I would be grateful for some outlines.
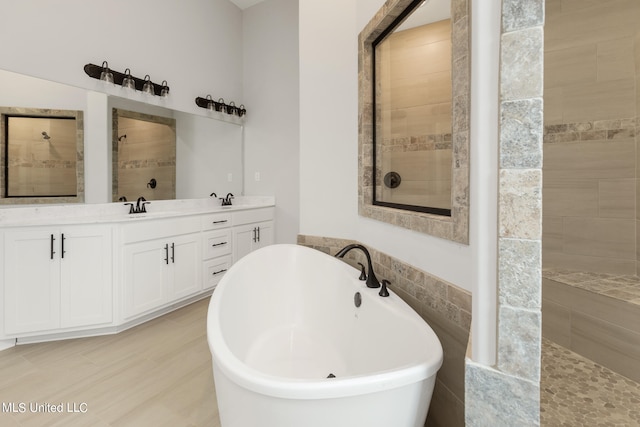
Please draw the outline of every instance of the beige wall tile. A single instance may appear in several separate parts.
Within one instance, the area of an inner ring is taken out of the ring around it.
[[[544,298],[544,286],[543,289],[542,312],[542,336],[570,349],[571,341],[571,313],[569,309],[557,303],[550,299]]]
[[[597,44],[597,71],[598,81],[610,81],[626,79],[635,79],[635,57],[634,53],[635,37],[626,37],[626,38],[603,42]]]
[[[614,366],[616,371],[636,381],[640,381],[640,342],[640,334],[631,331],[623,327],[617,326],[588,315],[574,312],[571,319],[571,349],[604,366]]]
[[[573,180],[569,179],[560,180],[549,178],[543,174],[543,220],[548,216],[560,217],[565,216],[598,217],[598,181],[594,179]]]
[[[619,274],[635,274],[637,261],[636,260],[606,257],[581,255],[559,252],[548,253],[543,251],[543,264],[545,268],[553,268],[604,273]]]
[[[619,219],[587,218],[564,218],[564,252],[570,254],[604,257],[619,258],[630,260],[635,260],[635,220]]]
[[[543,233],[542,242],[543,254],[555,252],[562,252],[563,234],[563,218],[544,214],[543,212]],[[545,203],[543,198],[543,207]]]
[[[610,218],[624,218],[635,219],[636,213],[635,211],[636,207],[635,199],[636,193],[636,179],[630,178],[629,179],[601,180],[598,183],[599,216]]]
[[[597,80],[597,48],[595,44],[583,45],[552,51],[547,51],[545,54],[544,74],[545,72],[545,98],[547,89],[561,87],[583,83],[589,83]]]
[[[594,317],[608,323],[626,328],[636,334],[640,334],[640,322],[638,322],[638,310],[637,305],[596,294],[592,292],[544,278],[543,281],[543,297],[552,300],[556,303],[566,307],[573,312],[580,313]]]
[[[563,124],[563,119],[562,113],[563,109],[563,88],[547,88],[545,79],[544,98],[544,121],[545,125]]]
[[[586,121],[635,117],[635,78],[617,80],[578,84],[566,87],[564,91],[563,117],[566,123],[582,122]]]
[[[555,181],[569,179],[600,179],[623,178],[635,178],[635,143],[633,139],[615,141],[596,141],[556,144],[544,144],[544,172],[545,178]]]

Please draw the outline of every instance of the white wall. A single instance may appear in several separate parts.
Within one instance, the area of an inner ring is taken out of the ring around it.
[[[301,233],[306,234],[355,239],[471,291],[474,283],[471,246],[461,245],[359,216],[357,212],[357,165],[358,111],[357,38],[359,33],[383,3],[383,0],[329,0],[321,2],[300,0],[300,11],[301,173]]]
[[[276,199],[276,243],[295,243],[299,228],[299,79],[298,56],[298,0],[268,0],[245,10],[243,14],[244,37],[244,93],[248,112],[245,124],[245,192],[252,195],[274,195]],[[256,173],[260,174],[260,180],[256,181]]]
[[[105,59],[113,69],[123,72],[127,66],[135,76],[143,78],[148,73],[154,82],[168,81],[172,95],[163,105],[173,109],[201,114],[203,109],[194,105],[195,97],[210,94],[238,104],[242,102],[242,11],[227,0],[191,0],[177,2],[173,0],[63,0],[59,1],[37,0],[3,2],[0,18],[0,37],[3,41],[0,68],[88,89],[101,91],[100,82],[87,76],[82,69],[86,63],[101,65]]]
[[[385,0],[300,0],[300,161],[301,181],[300,234],[355,239],[461,287],[473,292],[473,315],[474,357],[491,365],[495,349],[497,249],[497,191],[498,55],[500,31],[500,0],[491,0],[491,4],[472,1],[472,40],[471,128],[470,245],[461,245],[359,216],[357,212],[357,164],[358,113],[357,36],[383,4]]]

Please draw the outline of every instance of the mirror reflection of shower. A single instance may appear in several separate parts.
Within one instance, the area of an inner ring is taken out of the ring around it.
[[[174,119],[117,109],[113,109],[115,118],[113,131],[114,159],[117,163],[117,169],[114,163],[113,202],[122,199],[135,200],[142,196],[147,200],[166,200],[175,198],[176,131]],[[151,177],[155,177],[155,186],[148,185]]]

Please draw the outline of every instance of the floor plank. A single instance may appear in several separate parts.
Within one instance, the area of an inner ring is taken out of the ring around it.
[[[206,298],[169,314],[115,335],[22,345],[0,352],[0,425],[11,427],[43,427],[47,426],[82,427],[169,426],[173,427],[220,426],[212,374],[211,359],[206,338],[206,315],[209,299]],[[52,412],[51,408],[62,404],[63,413]],[[31,410],[45,404],[45,412]],[[9,404],[15,404],[15,411],[10,411]]]

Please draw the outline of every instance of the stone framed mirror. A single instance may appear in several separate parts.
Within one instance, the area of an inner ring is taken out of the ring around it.
[[[469,161],[470,59],[469,18],[470,0],[387,0],[359,35],[359,163],[358,202],[360,215],[468,245],[469,211]],[[414,49],[412,60],[407,53],[410,49],[392,55],[387,40],[402,37],[410,41],[397,43],[422,44],[422,48]],[[396,78],[388,73],[395,68],[389,63],[399,56],[405,63],[394,67],[405,75]],[[426,15],[426,23],[413,24],[406,28],[401,27],[419,14]],[[426,70],[411,71],[411,62],[426,63]],[[448,9],[448,17],[431,11],[439,10]],[[407,85],[410,72],[415,79]],[[438,51],[436,58],[429,51]]]
[[[2,172],[0,176],[0,204],[84,203],[84,128],[83,111],[9,107],[0,107],[0,147]]]
[[[176,120],[172,118],[114,108],[112,112],[112,201],[135,200],[141,196],[148,200],[170,200],[176,198]]]

